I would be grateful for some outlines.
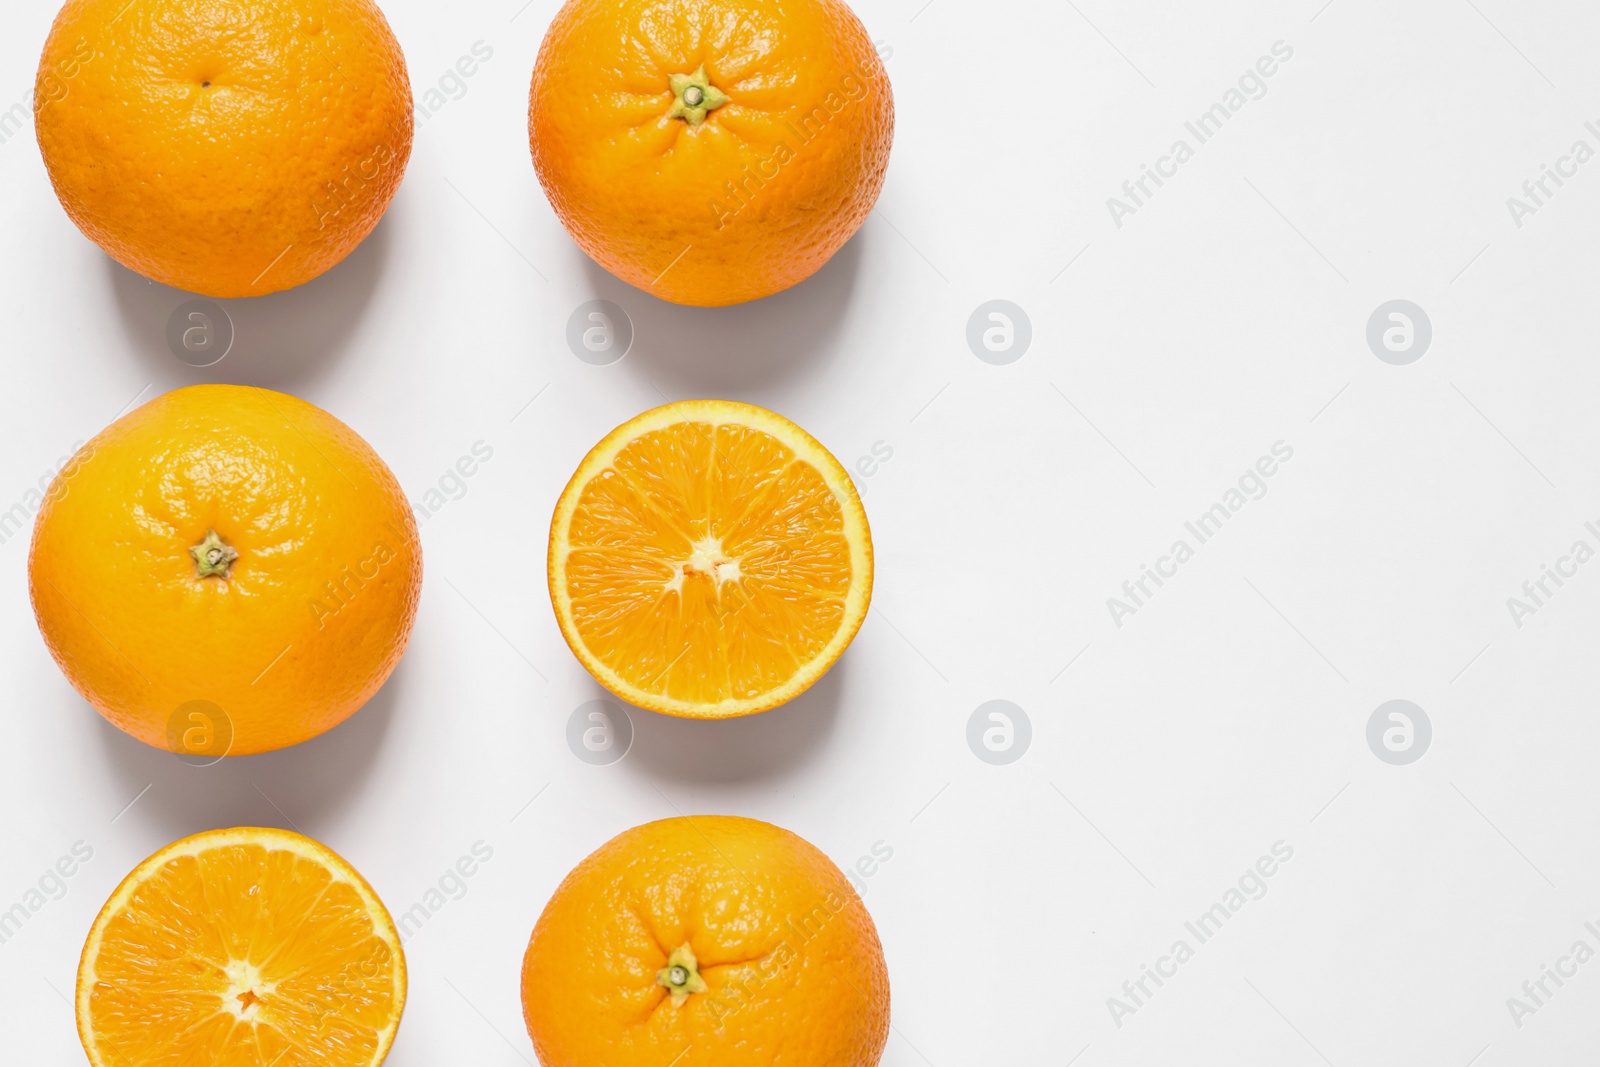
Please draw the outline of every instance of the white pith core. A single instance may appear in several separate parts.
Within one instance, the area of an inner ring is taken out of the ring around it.
[[[708,535],[693,544],[688,559],[677,564],[673,576],[665,585],[667,591],[681,591],[684,585],[685,577],[690,574],[702,574],[712,578],[719,592],[723,583],[738,580],[743,576],[738,561],[724,552],[719,539]]]
[[[256,1018],[258,1006],[262,1000],[274,992],[273,983],[265,982],[258,966],[242,960],[232,960],[226,965],[225,972],[229,980],[229,986],[223,998],[224,1009],[242,1020],[251,1020]]]

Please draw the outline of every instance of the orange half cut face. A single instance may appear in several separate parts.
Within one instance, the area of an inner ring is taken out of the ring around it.
[[[726,718],[768,710],[806,690],[835,662],[858,630],[869,605],[873,573],[870,532],[860,499],[843,467],[821,444],[793,423],[763,408],[734,402],[707,400],[674,403],[646,412],[611,433],[587,455],[557,504],[550,537],[549,575],[552,600],[563,635],[584,666],[613,693],[639,707],[685,717]]]
[[[394,1039],[406,999],[406,971],[399,938],[387,911],[361,876],[331,850],[301,835],[275,829],[239,828],[206,832],[171,844],[145,861],[125,879],[98,915],[81,956],[76,990],[79,1036],[94,1067],[265,1067],[375,1067],[383,1062]]]

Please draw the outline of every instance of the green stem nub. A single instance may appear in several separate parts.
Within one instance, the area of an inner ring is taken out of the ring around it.
[[[201,543],[190,548],[189,552],[195,563],[197,577],[201,579],[214,576],[226,579],[230,577],[232,564],[239,556],[238,551],[224,542],[215,530],[208,530],[206,537]]]
[[[708,988],[699,973],[697,959],[687,943],[672,952],[666,966],[657,973],[658,984],[668,989],[674,1006],[681,1006],[690,994],[703,992]]]
[[[697,126],[703,123],[709,112],[729,102],[730,98],[715,86],[711,85],[703,64],[691,75],[676,74],[669,76],[669,85],[675,97],[667,118],[682,118],[689,126]]]

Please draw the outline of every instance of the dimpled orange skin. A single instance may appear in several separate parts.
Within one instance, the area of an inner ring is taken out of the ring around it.
[[[176,711],[190,701],[210,701],[232,722],[231,756],[270,751],[314,737],[349,717],[376,692],[403,655],[421,588],[421,550],[412,512],[393,474],[365,441],[328,413],[289,395],[244,386],[198,385],[166,393],[120,419],[90,441],[57,477],[37,515],[29,563],[30,594],[45,643],[70,682],[111,723],[147,744],[182,752],[168,728]],[[228,577],[199,577],[190,551],[213,531],[239,554]]]
[[[264,295],[309,281],[344,259],[374,229],[399,186],[413,142],[412,96],[401,50],[380,10],[367,0],[69,0],[58,15],[43,51],[36,84],[35,122],[40,148],[57,195],[76,226],[123,266],[168,285],[218,298]]]
[[[728,305],[774,294],[811,276],[858,231],[881,191],[893,136],[893,102],[886,72],[860,20],[839,0],[714,0],[692,5],[670,0],[570,0],[555,17],[541,48],[531,86],[529,130],[535,167],[555,212],[583,250],[614,275],[667,301],[698,306]],[[677,99],[668,79],[693,74],[703,65],[710,83],[729,98],[696,125],[668,114]]]
[[[787,830],[759,821],[725,816],[691,816],[657,821],[626,831],[589,856],[561,883],[537,923],[523,961],[522,991],[525,1019],[542,1067],[660,1067],[677,1062],[706,1067],[869,1067],[879,1063],[889,1032],[889,981],[881,944],[866,908],[838,868],[814,846]],[[682,944],[691,948],[706,988],[677,1003],[657,976]]]

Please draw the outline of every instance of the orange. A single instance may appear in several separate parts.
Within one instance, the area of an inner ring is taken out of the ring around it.
[[[390,916],[372,889],[349,864],[319,842],[279,829],[239,828],[207,831],[166,846],[130,872],[101,910],[84,945],[77,976],[76,1013],[80,1038],[93,1067],[374,1067],[383,1061],[395,1037],[406,998],[407,978],[402,948]]]
[[[862,24],[841,0],[569,0],[553,20],[538,56],[530,93],[529,135],[537,174],[558,217],[585,253],[621,279],[667,301],[700,306],[719,306],[760,298],[793,286],[816,272],[861,227],[883,185],[892,140],[893,102],[886,72]]]
[[[521,987],[525,1020],[542,1067],[876,1067],[889,1033],[889,979],[873,920],[841,872],[815,847],[787,830],[751,819],[696,815],[653,822],[624,832],[584,860],[560,885],[539,918],[524,958]]]
[[[380,687],[404,652],[420,594],[422,553],[412,513],[392,472],[354,431],[314,405],[280,393],[242,386],[200,385],[165,393],[120,419],[87,443],[54,481],[37,516],[29,562],[30,593],[43,637],[67,678],[111,723],[145,742],[196,758],[270,751],[314,737],[350,716]]]
[[[801,694],[833,664],[857,632],[868,609],[874,572],[870,530],[858,495],[842,465],[813,437],[780,415],[748,404],[704,399],[654,408],[617,428],[588,453],[561,496],[552,521],[548,566],[551,597],[562,633],[575,655],[597,680],[630,704],[683,717],[722,718],[761,712]]]
[[[158,282],[215,297],[243,297],[283,290],[318,276],[348,255],[373,230],[397,190],[410,153],[413,131],[411,92],[401,50],[378,7],[366,0],[67,0],[44,46],[35,89],[35,122],[40,148],[58,197],[74,223],[119,263]]]

